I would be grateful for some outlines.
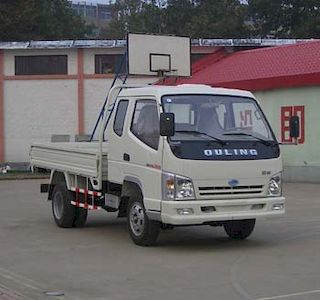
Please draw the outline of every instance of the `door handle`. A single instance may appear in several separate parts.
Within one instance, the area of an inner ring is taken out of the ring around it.
[[[123,160],[126,161],[130,161],[130,155],[126,153],[124,153],[123,156]]]

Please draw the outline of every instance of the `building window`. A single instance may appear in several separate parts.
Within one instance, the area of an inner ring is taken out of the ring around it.
[[[131,126],[131,131],[137,138],[150,147],[156,150],[158,149],[160,136],[160,124],[157,106],[156,101],[152,100],[137,100]]]
[[[109,11],[100,11],[99,14],[99,19],[105,21],[109,20],[110,18],[111,20],[111,12]]]
[[[96,18],[97,16],[96,10],[97,11],[95,6],[87,6],[86,9],[86,17]]]
[[[72,4],[72,9],[74,9],[78,15],[84,17],[85,15],[85,6],[80,4]]]
[[[40,55],[38,56],[15,56],[15,75],[64,75],[68,73],[68,68],[67,55]]]
[[[123,59],[123,55],[121,54],[110,54],[106,55],[95,55],[95,74],[110,74],[118,72],[121,65],[121,63]],[[124,62],[120,71],[122,73],[124,73],[126,67]]]

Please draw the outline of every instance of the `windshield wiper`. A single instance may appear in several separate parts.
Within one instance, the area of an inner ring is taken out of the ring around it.
[[[228,132],[230,133],[226,133],[222,134],[225,136],[229,135],[242,136],[249,136],[254,138],[261,142],[265,145],[270,146],[270,145],[274,145],[274,143],[272,143],[272,141],[269,141],[256,136],[255,135],[243,132]],[[275,143],[275,145],[276,144],[278,143]]]
[[[221,144],[221,145],[225,145],[226,143],[226,142],[216,137],[210,135],[204,132],[197,131],[193,130],[177,130],[174,132],[183,133],[191,133],[196,134],[203,135],[215,140]]]

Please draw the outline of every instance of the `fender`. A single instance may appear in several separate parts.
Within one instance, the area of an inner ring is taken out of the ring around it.
[[[54,169],[52,170],[51,171],[49,184],[48,193],[48,200],[52,200],[52,192],[55,185],[61,183],[65,183],[68,190],[70,190],[71,186],[70,177],[67,172],[62,172]]]
[[[54,185],[60,182],[64,181],[66,184],[67,189],[70,190],[71,186],[71,182],[69,174],[66,172],[62,172],[54,169],[51,171],[50,178],[50,185]]]
[[[140,188],[142,195],[143,193],[143,185],[140,179],[137,178],[133,176],[125,176],[124,181],[125,182],[129,182],[134,183]]]
[[[136,185],[140,190],[142,198],[143,200],[143,185],[140,179],[137,178],[133,176],[125,176],[124,180],[122,196],[127,196],[132,190],[132,188],[136,191],[137,188],[132,187],[132,186]],[[161,221],[161,215],[160,211],[148,210],[146,210],[146,213],[149,219],[162,222]],[[126,181],[128,184],[132,184],[131,187],[127,191],[127,188],[125,184]]]

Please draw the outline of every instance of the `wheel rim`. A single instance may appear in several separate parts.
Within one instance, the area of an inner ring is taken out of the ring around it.
[[[53,201],[53,208],[54,214],[57,219],[61,219],[63,212],[63,198],[61,194],[59,193],[55,193]]]
[[[130,215],[129,220],[131,229],[133,233],[137,236],[138,236],[142,235],[144,228],[145,222],[145,218],[143,208],[140,203],[134,203],[131,207],[130,211]]]

